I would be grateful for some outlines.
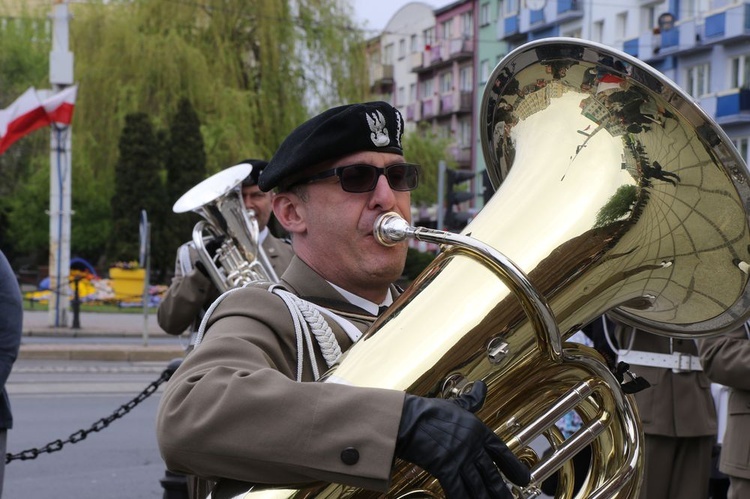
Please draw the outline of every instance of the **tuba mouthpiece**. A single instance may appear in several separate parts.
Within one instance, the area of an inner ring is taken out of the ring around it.
[[[394,212],[387,212],[379,216],[374,223],[373,234],[377,241],[384,246],[392,246],[406,239],[414,234],[414,228],[409,225],[401,216]]]

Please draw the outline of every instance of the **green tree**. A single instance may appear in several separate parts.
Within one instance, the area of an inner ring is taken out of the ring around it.
[[[594,228],[599,228],[604,227],[620,219],[630,213],[636,200],[637,192],[636,186],[632,185],[622,185],[601,209],[598,213],[595,221]]]
[[[437,203],[438,171],[439,161],[444,160],[448,168],[455,167],[455,161],[448,150],[449,144],[448,139],[439,137],[429,125],[421,125],[418,129],[405,132],[403,142],[406,160],[421,165],[420,180],[419,186],[412,194],[412,205],[417,206],[429,206]]]
[[[111,200],[112,227],[107,254],[110,262],[138,260],[140,245],[139,225],[141,218],[141,211],[146,210],[151,227],[151,238],[154,248],[158,248],[164,229],[164,192],[160,174],[161,167],[158,140],[149,116],[144,113],[133,113],[125,116],[125,126],[120,137],[119,146],[120,155],[115,168],[115,194]],[[164,256],[158,251],[152,251],[153,268],[157,271],[164,268],[166,262]]]
[[[198,215],[191,213],[176,214],[170,209],[173,205],[183,194],[206,178],[206,157],[203,139],[200,128],[200,120],[190,101],[184,97],[180,102],[170,124],[169,133],[164,154],[164,163],[166,170],[166,191],[168,210],[169,230],[166,234],[165,251],[174,253],[179,246],[191,237],[193,226],[200,219]]]

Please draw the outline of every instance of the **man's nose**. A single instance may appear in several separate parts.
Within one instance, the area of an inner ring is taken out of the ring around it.
[[[379,206],[385,209],[390,209],[395,203],[395,193],[391,188],[385,175],[379,175],[376,185],[371,197],[371,205],[375,206]]]

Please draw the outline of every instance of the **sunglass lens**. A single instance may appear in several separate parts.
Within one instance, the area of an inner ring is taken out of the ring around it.
[[[367,192],[373,190],[377,181],[377,170],[374,166],[366,165],[352,165],[342,169],[340,175],[341,186],[346,191],[356,193]]]
[[[418,175],[416,166],[411,164],[400,164],[396,165],[392,165],[386,169],[386,175],[391,188],[398,191],[409,191],[416,188],[418,180]]]

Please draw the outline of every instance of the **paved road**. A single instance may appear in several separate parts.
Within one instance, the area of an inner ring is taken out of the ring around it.
[[[40,454],[35,460],[15,460],[6,466],[4,498],[15,498],[140,499],[162,499],[164,491],[160,481],[164,474],[165,467],[159,453],[155,437],[155,415],[162,389],[163,384],[157,391],[99,431],[89,432],[84,440],[65,443],[59,451]],[[14,427],[8,433],[8,452],[14,455],[30,449],[38,449],[58,439],[65,441],[80,430],[89,430],[96,422],[113,414],[158,379],[164,368],[163,362],[71,361],[21,359],[16,362],[7,384],[14,417]]]

